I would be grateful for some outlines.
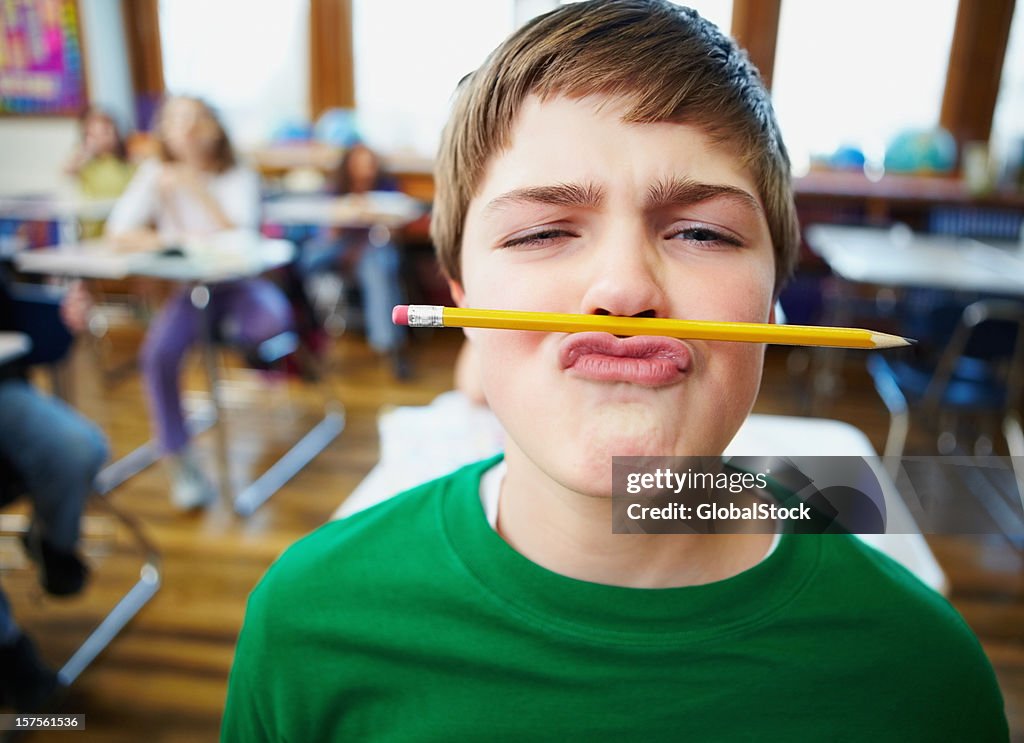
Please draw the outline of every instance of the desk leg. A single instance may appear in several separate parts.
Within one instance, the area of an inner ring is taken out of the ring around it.
[[[233,502],[229,471],[226,422],[220,397],[212,315],[208,310],[210,299],[210,288],[201,284],[193,287],[190,296],[193,306],[200,310],[202,351],[215,418],[218,486],[222,499],[229,505]]]

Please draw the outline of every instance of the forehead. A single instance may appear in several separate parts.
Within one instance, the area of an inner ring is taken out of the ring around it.
[[[197,101],[186,98],[176,98],[168,102],[165,107],[163,115],[164,120],[171,120],[175,121],[186,120],[192,120],[204,117],[206,113],[204,107]]]
[[[668,122],[636,123],[624,121],[625,103],[605,96],[589,96],[582,98],[555,97],[543,100],[532,94],[525,101],[515,121],[508,146],[492,155],[485,168],[471,205],[494,198],[507,189],[553,182],[583,182],[601,184],[612,197],[634,193],[656,181],[681,176],[708,183],[736,186],[747,191],[760,201],[754,178],[739,157],[695,125]]]

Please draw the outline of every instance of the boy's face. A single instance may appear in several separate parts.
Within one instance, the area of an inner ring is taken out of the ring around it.
[[[689,124],[623,124],[621,106],[608,98],[556,98],[543,103],[530,96],[520,113],[509,149],[495,154],[467,211],[462,248],[462,284],[452,286],[457,303],[471,307],[628,316],[641,315],[687,319],[768,322],[772,313],[774,262],[769,230],[754,182],[737,159]],[[598,496],[610,493],[611,456],[720,455],[747,415],[758,391],[764,348],[759,344],[636,338],[626,341],[609,336],[497,330],[467,330],[479,357],[485,395],[510,436],[510,463],[517,448],[532,466],[571,490]]]

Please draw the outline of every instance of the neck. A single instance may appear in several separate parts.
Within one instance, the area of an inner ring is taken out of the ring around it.
[[[773,538],[771,534],[664,535],[612,534],[611,498],[584,495],[559,484],[542,472],[509,440],[506,455],[508,470],[502,486],[498,515],[498,532],[513,548],[536,564],[561,575],[588,582],[636,588],[662,588],[698,585],[727,579],[756,565],[766,554]]]

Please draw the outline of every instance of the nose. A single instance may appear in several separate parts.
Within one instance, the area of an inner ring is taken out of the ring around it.
[[[580,310],[583,314],[648,317],[669,317],[667,297],[660,276],[660,260],[657,250],[648,240],[634,235],[632,238],[611,236],[592,254],[593,262]]]

